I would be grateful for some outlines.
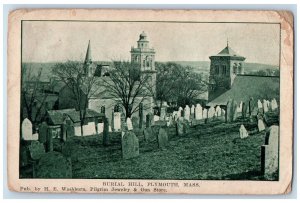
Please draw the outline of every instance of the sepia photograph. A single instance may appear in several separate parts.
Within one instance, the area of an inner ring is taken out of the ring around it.
[[[19,105],[19,115],[14,115],[18,122],[12,123],[20,129],[17,141],[18,171],[17,178],[24,181],[29,180],[85,179],[104,180],[99,187],[90,187],[89,192],[135,192],[131,185],[141,193],[166,193],[164,186],[179,188],[184,187],[201,188],[198,182],[191,183],[188,181],[237,181],[257,183],[262,182],[280,182],[280,173],[282,128],[287,128],[282,122],[282,107],[293,101],[288,96],[284,102],[281,89],[286,79],[282,79],[282,22],[271,21],[200,21],[156,20],[141,20],[132,16],[133,20],[57,19],[21,19],[20,24],[20,47],[19,97],[15,97]],[[88,192],[84,189],[64,186],[58,190],[62,192]],[[26,192],[28,188],[21,186],[18,190]],[[132,181],[128,185],[121,180]],[[284,122],[292,122],[285,118]],[[143,180],[147,182],[139,182],[135,180]]]

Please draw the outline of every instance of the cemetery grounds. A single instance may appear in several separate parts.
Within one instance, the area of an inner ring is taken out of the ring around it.
[[[183,180],[187,179],[196,180],[265,180],[265,177],[261,173],[261,147],[265,142],[266,131],[258,132],[257,127],[257,121],[244,120],[240,117],[237,121],[230,123],[225,123],[224,120],[216,119],[212,119],[205,123],[203,122],[193,126],[182,136],[177,136],[175,126],[166,128],[168,133],[169,139],[168,146],[164,149],[159,149],[156,141],[146,143],[142,130],[134,130],[139,140],[139,156],[131,159],[122,159],[121,132],[110,132],[110,143],[107,147],[102,145],[102,134],[93,136],[79,137],[72,137],[64,144],[69,146],[72,162],[72,178],[85,179],[172,179]],[[249,134],[248,138],[240,139],[239,131],[241,124],[245,126]],[[30,168],[21,170],[20,178],[31,178],[31,173]],[[270,124],[278,125],[278,115],[269,115],[270,120]],[[60,151],[62,143],[58,139],[54,141],[54,151]],[[271,177],[267,180],[278,180],[277,173]],[[159,126],[154,126],[154,128],[159,128]]]

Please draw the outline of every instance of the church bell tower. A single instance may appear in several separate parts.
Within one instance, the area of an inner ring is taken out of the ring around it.
[[[139,64],[139,67],[142,74],[141,76],[147,76],[151,82],[152,90],[154,95],[155,95],[156,89],[156,79],[155,58],[155,51],[154,49],[149,47],[149,42],[147,38],[146,32],[142,32],[139,37],[139,39],[137,42],[137,47],[132,47],[130,53],[131,51],[131,62],[133,62]]]

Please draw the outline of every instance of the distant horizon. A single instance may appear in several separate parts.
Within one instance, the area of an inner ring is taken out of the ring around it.
[[[69,61],[78,62],[82,62],[83,64],[84,60],[80,61],[82,60],[67,60],[65,61],[53,61],[45,62],[31,61],[33,62],[25,61],[21,62],[24,63],[38,63],[43,64],[60,63],[65,63]],[[165,63],[168,62],[205,62],[210,63],[210,61],[154,61],[157,62]],[[262,63],[252,62],[247,62],[245,61],[246,64],[259,64],[264,65],[275,66],[279,68],[279,66],[278,65]],[[95,63],[100,62],[111,62],[113,61],[98,60],[96,61],[91,61]],[[125,59],[124,61],[126,61]]]

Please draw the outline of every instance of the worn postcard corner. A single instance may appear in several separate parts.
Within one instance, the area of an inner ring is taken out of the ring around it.
[[[290,11],[177,10],[50,9],[20,9],[9,13],[8,51],[8,131],[7,138],[8,188],[13,191],[22,192],[56,193],[155,194],[287,194],[292,190],[293,130],[293,72],[294,44],[293,15]]]

